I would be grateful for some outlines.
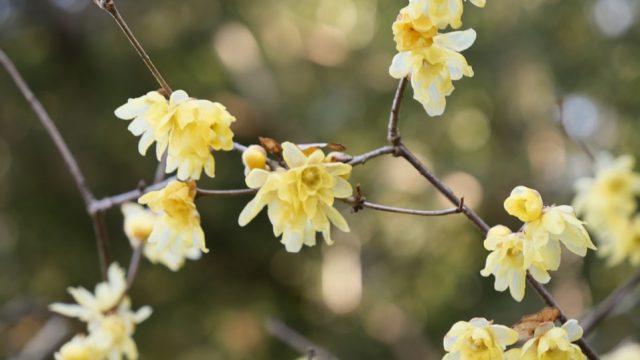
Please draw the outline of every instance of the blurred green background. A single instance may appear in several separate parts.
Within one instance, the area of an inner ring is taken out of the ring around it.
[[[176,273],[144,261],[132,292],[134,309],[147,303],[155,309],[152,317],[138,327],[135,336],[143,359],[293,359],[299,354],[265,332],[264,320],[276,317],[343,359],[421,359],[442,357],[441,339],[454,322],[480,316],[511,325],[523,314],[539,311],[541,303],[530,288],[522,304],[493,289],[493,279],[479,276],[486,255],[479,232],[462,216],[420,218],[368,211],[352,214],[347,206],[338,204],[352,227],[348,235],[335,230],[336,245],[305,248],[298,254],[287,254],[272,234],[265,213],[244,229],[237,226],[237,215],[248,199],[205,198],[197,202],[210,253]],[[401,131],[407,144],[491,224],[520,225],[502,209],[502,202],[514,186],[522,184],[540,189],[547,203],[570,203],[574,179],[591,172],[589,159],[564,137],[558,125],[557,98],[564,97],[563,115],[571,134],[588,142],[593,149],[639,154],[640,33],[637,2],[630,0],[539,0],[499,2],[490,0],[484,10],[465,4],[464,27],[477,29],[478,40],[465,54],[476,75],[458,82],[443,117],[430,119],[408,89],[401,115]],[[118,1],[119,9],[170,85],[197,97],[223,102],[238,119],[233,128],[238,141],[249,145],[262,136],[298,142],[330,141],[345,144],[354,155],[384,144],[388,111],[397,82],[387,72],[395,48],[390,26],[404,2],[366,0]],[[142,178],[150,182],[156,163],[153,156],[139,157],[136,140],[112,111],[128,99],[158,87],[111,18],[87,0],[0,0],[0,47],[8,53],[58,125],[97,196],[102,197],[133,189]],[[92,289],[100,277],[93,231],[81,199],[55,148],[33,113],[3,70],[0,75],[0,357],[15,356],[51,316],[45,304],[71,300],[65,287],[81,285]],[[352,183],[361,183],[368,199],[385,204],[430,209],[449,207],[420,176],[401,160],[385,156],[353,170]],[[592,253],[584,260],[565,253],[561,269],[553,275],[550,289],[570,315],[578,318],[633,271],[626,264],[610,269]],[[601,353],[640,332],[640,310],[628,304],[589,339]],[[224,189],[244,186],[239,153],[218,153],[217,178],[201,180],[200,187]],[[107,213],[113,258],[126,266],[131,247],[123,233],[120,210]],[[83,330],[80,323],[69,319],[70,333]]]

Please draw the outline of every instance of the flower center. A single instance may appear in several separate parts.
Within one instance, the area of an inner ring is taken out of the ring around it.
[[[318,188],[321,182],[321,176],[320,172],[318,168],[314,166],[315,167],[308,167],[303,170],[301,174],[301,182],[309,188],[314,189]]]

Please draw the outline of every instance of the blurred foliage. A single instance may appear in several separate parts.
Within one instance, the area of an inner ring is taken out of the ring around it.
[[[342,206],[353,232],[336,236],[336,245],[304,249],[300,254],[288,254],[272,235],[265,215],[245,228],[236,226],[238,213],[247,199],[201,199],[198,204],[211,253],[176,273],[144,262],[132,292],[134,307],[149,304],[155,309],[153,316],[139,327],[135,336],[144,359],[292,359],[299,355],[265,332],[264,320],[277,317],[343,359],[416,359],[441,357],[441,337],[455,321],[480,316],[511,325],[523,314],[538,311],[542,305],[530,288],[522,305],[493,290],[493,280],[479,276],[485,257],[481,236],[464,217],[420,218],[366,211],[352,215]],[[633,22],[637,9],[630,0],[532,0],[523,2],[489,1],[484,10],[467,5],[463,25],[477,30],[478,41],[466,54],[477,75],[458,83],[442,118],[428,118],[408,89],[401,115],[401,131],[407,144],[491,224],[517,225],[502,209],[502,200],[519,183],[539,189],[548,203],[569,203],[575,178],[590,172],[589,160],[559,131],[557,98],[577,99],[563,110],[571,131],[599,150],[640,154],[637,116],[640,112],[640,26]],[[390,26],[404,2],[368,0],[120,1],[118,7],[173,89],[183,88],[194,96],[223,102],[238,119],[234,127],[239,142],[251,144],[260,136],[302,142],[330,141],[345,144],[349,153],[361,153],[384,143],[387,116],[396,83],[386,72],[395,51]],[[86,0],[0,0],[0,46],[10,55],[58,125],[98,197],[133,189],[142,178],[149,181],[156,165],[152,156],[140,157],[135,150],[137,141],[113,115],[115,107],[158,86],[110,18]],[[81,200],[61,160],[39,122],[4,71],[0,76],[0,304],[0,355],[14,355],[36,332],[49,315],[43,307],[50,302],[71,300],[64,290],[74,284],[92,288],[99,278],[94,236]],[[353,183],[361,183],[369,200],[425,210],[450,206],[402,161],[390,157],[377,159],[354,170]],[[585,262],[568,253],[549,286],[570,316],[579,317],[632,271],[626,266],[608,268],[591,253]],[[589,340],[602,352],[638,331],[640,310],[635,309],[627,316],[615,316]],[[218,154],[218,177],[200,182],[206,188],[237,188],[244,183],[238,153]],[[108,214],[113,259],[125,265],[131,250],[121,229],[122,216],[116,208]],[[16,304],[35,304],[24,314]]]

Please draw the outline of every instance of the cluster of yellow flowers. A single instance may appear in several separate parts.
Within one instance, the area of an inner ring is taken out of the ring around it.
[[[392,27],[398,53],[394,57],[389,70],[391,76],[398,79],[410,76],[415,99],[420,102],[430,116],[438,116],[443,113],[446,105],[446,96],[450,95],[454,89],[452,81],[461,79],[463,76],[472,77],[473,73],[464,56],[460,54],[474,43],[477,33],[472,29],[442,33],[438,32],[450,25],[454,30],[463,25],[461,21],[463,10],[462,0],[410,0],[409,5],[402,9]],[[470,0],[473,4],[479,7],[484,7],[485,0]]]
[[[576,216],[572,207],[565,205],[544,206],[540,194],[535,190],[522,186],[517,186],[503,204],[509,214],[518,218],[524,223],[520,231],[514,233],[508,228],[502,225],[497,225],[490,229],[484,242],[485,248],[492,252],[487,256],[485,268],[481,270],[481,275],[486,276],[493,274],[495,278],[494,288],[498,291],[505,291],[508,287],[512,296],[516,301],[520,301],[524,298],[526,274],[527,270],[539,283],[547,283],[550,279],[548,272],[557,270],[561,260],[561,250],[560,243],[564,244],[570,251],[580,256],[585,256],[588,249],[596,249],[582,223]]]
[[[582,360],[586,358],[578,346],[572,343],[582,337],[582,330],[575,319],[570,320],[560,327],[556,327],[553,322],[545,322],[539,325],[535,330],[532,337],[525,342],[522,348],[515,348],[505,351],[507,346],[515,344],[519,339],[518,332],[504,325],[495,325],[490,321],[483,318],[475,318],[467,322],[461,321],[454,324],[444,338],[444,348],[448,353],[444,355],[443,360],[483,360],[487,359],[504,360],[545,360],[549,359],[560,360]]]
[[[132,99],[115,110],[115,116],[125,120],[133,120],[128,128],[131,133],[137,136],[141,136],[138,147],[140,154],[145,155],[148,148],[155,142],[157,159],[160,161],[166,150],[167,153],[166,174],[177,170],[177,176],[180,180],[199,179],[203,170],[210,177],[215,177],[215,162],[210,150],[233,150],[233,133],[230,128],[231,123],[235,121],[234,117],[230,115],[222,104],[204,100],[190,98],[184,90],[178,90],[172,93],[169,100],[156,91],[150,92],[143,96]]]
[[[238,222],[240,226],[246,226],[266,205],[268,209],[268,216],[273,226],[273,232],[276,237],[282,235],[281,241],[288,252],[299,252],[303,244],[312,247],[316,242],[316,232],[321,232],[324,239],[329,245],[333,243],[330,233],[330,222],[343,231],[348,232],[349,228],[344,218],[333,206],[334,198],[346,198],[352,195],[352,188],[347,180],[351,173],[351,166],[340,162],[333,162],[319,149],[310,149],[308,156],[294,144],[285,141],[282,145],[282,155],[286,168],[278,167],[272,171],[268,171],[261,167],[262,162],[257,162],[255,167],[248,172],[245,181],[249,188],[259,189],[254,199],[249,202],[240,214]]]
[[[637,208],[636,198],[640,193],[640,174],[633,171],[635,160],[632,156],[627,155],[614,159],[608,154],[600,154],[596,160],[596,170],[594,178],[581,178],[576,182],[575,187],[577,192],[573,204],[578,212],[583,215],[590,228],[595,234],[600,246],[600,255],[609,257],[609,265],[616,265],[627,259],[635,266],[640,265],[640,215],[636,214]]]
[[[50,310],[66,316],[77,318],[87,323],[87,334],[77,335],[62,347],[55,355],[55,360],[100,359],[122,359],[124,354],[128,360],[134,360],[138,358],[138,353],[136,345],[132,338],[136,325],[148,318],[152,311],[150,307],[145,306],[134,312],[131,308],[131,303],[126,294],[126,283],[124,270],[114,263],[108,269],[108,281],[100,283],[96,286],[94,294],[81,287],[69,288],[69,292],[78,304],[65,304],[57,303],[50,305]]]

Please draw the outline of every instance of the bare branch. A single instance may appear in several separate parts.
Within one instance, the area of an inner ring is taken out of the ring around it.
[[[344,154],[344,156],[336,157],[335,160],[342,162],[347,163],[354,166],[357,165],[361,165],[365,164],[368,160],[384,155],[389,154],[394,152],[394,148],[391,146],[384,146],[370,151],[360,155],[354,156]]]
[[[266,329],[269,334],[277,338],[297,351],[308,356],[313,353],[312,358],[318,360],[337,360],[339,359],[323,348],[315,344],[305,337],[289,327],[281,321],[276,319],[268,319],[265,324]]]
[[[345,202],[353,205],[356,210],[363,207],[386,212],[422,216],[442,216],[462,213],[462,207],[457,207],[440,210],[419,210],[383,205],[367,201],[363,199],[357,199],[357,197],[350,197],[346,199],[341,199]]]
[[[399,113],[401,105],[402,98],[406,87],[408,82],[408,78],[406,77],[400,80],[397,87],[392,104],[389,119],[387,139],[388,141],[394,148],[400,145],[401,138],[400,137],[400,133],[398,128],[399,118]]]
[[[142,253],[144,249],[144,244],[140,244],[139,246],[135,247],[133,252],[131,258],[127,272],[126,284],[126,288],[125,293],[126,293],[130,290],[132,286],[138,271],[140,261]]]
[[[13,63],[2,49],[0,49],[0,61],[37,116],[58,150],[75,182],[76,186],[80,193],[87,207],[92,203],[93,196],[87,184],[84,176],[78,165],[76,160],[56,126],[51,118],[40,102],[31,90]]]
[[[164,95],[168,96],[173,92],[158,70],[142,46],[136,38],[121,15],[116,6],[114,0],[94,0],[94,2],[97,6],[110,14],[118,25],[149,70],[165,93]]]
[[[109,259],[109,246],[108,235],[103,211],[98,211],[91,214],[94,230],[96,237],[96,241],[101,271],[103,275],[103,279],[107,280],[107,272],[110,260]]]
[[[146,187],[139,188],[123,193],[115,195],[94,201],[91,207],[90,211],[93,212],[104,211],[129,201],[134,201],[143,195],[151,191],[159,190],[163,188],[171,181],[175,180],[175,177],[171,177],[153,185]]]
[[[598,323],[606,318],[627,295],[637,288],[640,284],[640,270],[638,270],[623,283],[619,286],[593,309],[582,321],[582,326],[585,336],[589,334],[595,328]]]
[[[230,197],[237,196],[252,195],[256,193],[258,189],[242,189],[220,190],[212,190],[202,189],[198,188],[196,197]]]

